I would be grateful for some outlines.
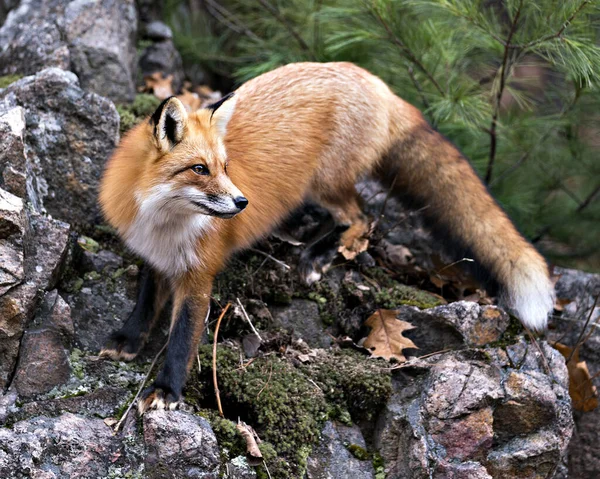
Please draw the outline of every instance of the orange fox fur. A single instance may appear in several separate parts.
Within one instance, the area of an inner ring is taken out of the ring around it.
[[[458,149],[430,127],[418,110],[395,95],[380,79],[350,63],[298,63],[285,66],[247,82],[217,109],[206,109],[188,114],[176,98],[169,100],[154,121],[142,123],[128,133],[108,163],[101,187],[100,201],[105,215],[131,248],[169,280],[174,296],[174,324],[185,300],[190,302],[194,328],[192,347],[195,352],[209,306],[212,281],[232,253],[246,247],[270,232],[286,215],[308,198],[328,208],[337,222],[349,226],[340,239],[350,250],[367,232],[369,226],[360,209],[355,184],[359,177],[371,173],[396,191],[418,200],[435,223],[469,251],[501,286],[503,304],[514,311],[528,328],[543,329],[553,304],[553,288],[544,259],[517,231],[506,214],[501,210]],[[169,401],[151,391],[140,409],[173,405],[177,395]],[[240,213],[234,200],[247,197],[248,207]],[[321,272],[318,268],[309,274],[309,280],[317,280]],[[112,351],[112,357],[126,357]]]

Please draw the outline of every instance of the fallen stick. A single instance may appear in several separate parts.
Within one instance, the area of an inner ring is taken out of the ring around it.
[[[262,344],[263,340],[260,335],[255,328],[250,319],[244,307],[239,298],[236,298],[237,301],[239,305],[246,320],[250,326],[253,332],[261,342]]]
[[[227,304],[222,311],[217,321],[214,335],[212,364],[213,368],[213,381],[217,403],[219,413],[221,417],[224,417],[220,397],[218,386],[217,375],[217,366],[216,362],[217,356],[217,344],[218,334],[221,322],[225,314],[231,305],[231,303],[227,303]]]

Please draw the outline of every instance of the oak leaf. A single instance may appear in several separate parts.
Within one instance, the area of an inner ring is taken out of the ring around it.
[[[585,361],[580,361],[579,354],[579,348],[576,348],[574,352],[572,348],[560,343],[556,343],[553,345],[566,359],[570,359],[566,364],[569,375],[569,393],[571,397],[574,409],[584,412],[590,412],[598,407],[598,395],[596,387],[593,385],[591,376]]]
[[[370,316],[365,324],[372,329],[370,333],[363,343],[363,346],[369,349],[373,357],[380,357],[389,360],[393,358],[400,362],[405,362],[406,359],[403,353],[404,349],[410,348],[419,349],[413,342],[413,341],[403,336],[403,333],[414,328],[410,323],[397,319],[397,311],[393,310],[384,310],[380,309]]]

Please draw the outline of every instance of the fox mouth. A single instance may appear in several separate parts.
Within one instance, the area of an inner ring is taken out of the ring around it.
[[[215,210],[201,203],[196,201],[192,201],[193,204],[199,207],[204,210],[207,215],[213,216],[224,219],[228,219],[232,218],[238,214],[241,210],[234,212],[230,212],[226,213]]]

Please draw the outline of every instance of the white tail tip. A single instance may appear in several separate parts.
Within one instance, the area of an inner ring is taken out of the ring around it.
[[[523,270],[518,270],[514,272],[511,284],[505,285],[505,289],[502,300],[502,304],[515,314],[527,328],[539,332],[545,330],[547,327],[549,315],[552,311],[555,303],[555,298],[554,287],[547,271],[545,263],[542,267],[530,266]]]

